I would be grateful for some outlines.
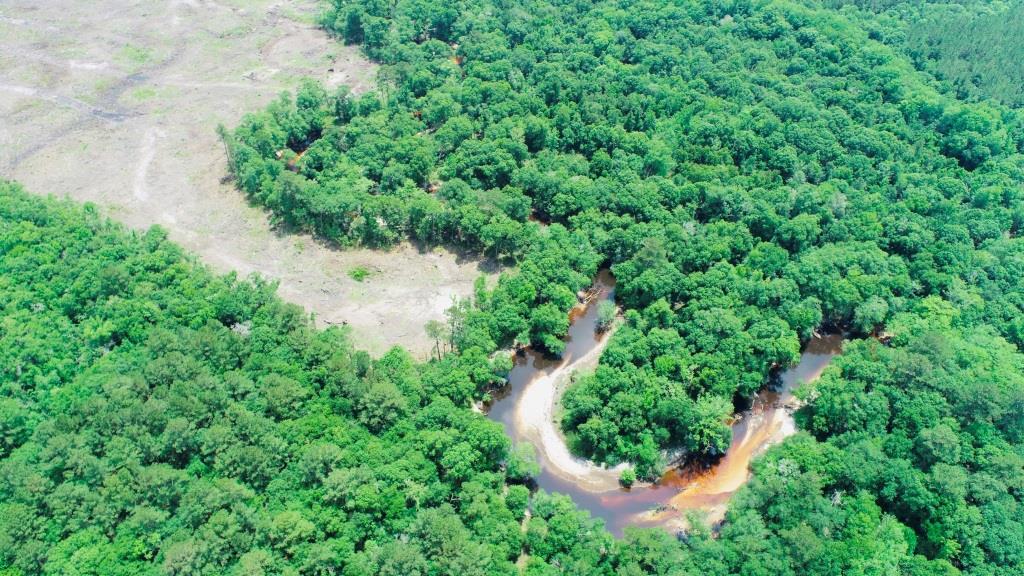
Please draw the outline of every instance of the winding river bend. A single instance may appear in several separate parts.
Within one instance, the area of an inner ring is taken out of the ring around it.
[[[558,400],[574,372],[592,370],[611,335],[597,333],[597,305],[601,300],[614,298],[615,280],[606,269],[596,277],[591,301],[572,310],[564,354],[561,359],[551,359],[529,348],[517,354],[508,384],[494,395],[487,416],[503,425],[507,434],[517,442],[530,441],[537,449],[541,470],[535,484],[547,491],[570,495],[579,506],[604,521],[609,530],[619,536],[628,525],[678,525],[682,512],[701,509],[713,523],[722,519],[729,497],[748,479],[750,461],[768,447],[795,432],[791,411],[793,401],[792,390],[799,383],[817,378],[835,355],[841,351],[842,339],[839,335],[817,336],[809,342],[796,366],[782,372],[775,385],[760,392],[747,410],[739,414],[732,428],[733,440],[726,454],[714,463],[691,462],[669,468],[657,483],[625,489],[618,486],[619,469],[604,468],[570,454],[555,418]]]

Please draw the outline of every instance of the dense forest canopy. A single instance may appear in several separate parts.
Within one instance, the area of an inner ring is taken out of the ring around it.
[[[837,6],[853,5],[868,11],[861,19],[861,23],[876,37],[905,52],[917,67],[933,74],[947,84],[958,97],[971,100],[993,99],[1014,106],[1024,106],[1024,4],[1018,1],[987,0],[932,1],[884,0],[829,0],[825,4]]]
[[[316,330],[302,309],[282,303],[264,280],[214,276],[168,241],[163,231],[127,232],[87,208],[31,197],[12,184],[0,188],[0,574],[552,575],[557,574],[1013,576],[1024,572],[1024,273],[1024,115],[982,91],[968,94],[915,58],[900,34],[905,4],[837,8],[812,1],[671,2],[666,0],[333,2],[324,10],[323,26],[382,63],[380,89],[360,96],[307,83],[224,134],[236,183],[280,222],[344,245],[442,244],[507,259],[516,269],[449,310],[447,324],[430,326],[448,353],[422,363],[397,348],[377,359],[355,349],[345,329]],[[852,342],[818,382],[802,389],[797,434],[756,461],[752,480],[737,495],[716,538],[697,519],[679,539],[660,529],[630,529],[618,540],[565,497],[527,490],[534,467],[494,424],[468,406],[502,383],[511,363],[501,349],[527,343],[558,355],[577,295],[605,265],[613,270],[625,318],[594,371],[566,392],[562,424],[578,453],[605,463],[630,461],[645,478],[659,472],[666,450],[715,456],[731,442],[726,419],[821,327],[847,330]]]
[[[416,364],[399,348],[376,360],[353,349],[344,330],[316,331],[304,312],[275,298],[272,285],[211,275],[167,241],[161,230],[129,234],[86,208],[33,198],[11,185],[0,185],[0,334],[3,374],[0,416],[0,573],[73,575],[332,574],[370,575],[623,574],[814,574],[1017,575],[1024,563],[1021,499],[1024,489],[1024,355],[988,326],[964,327],[967,314],[948,301],[932,296],[892,319],[890,347],[869,339],[852,345],[807,396],[800,420],[807,431],[769,452],[732,505],[717,540],[696,522],[684,542],[659,529],[631,529],[618,541],[565,497],[530,492],[521,482],[531,463],[519,461],[498,425],[454,402],[439,363]]]
[[[772,368],[795,362],[802,341],[822,325],[870,335],[922,297],[939,295],[957,302],[1019,346],[1024,340],[1024,297],[1017,278],[1022,246],[1016,237],[1024,221],[1021,114],[992,102],[967,104],[942,91],[901,54],[852,18],[809,2],[537,1],[522,3],[334,2],[322,18],[326,27],[382,62],[383,88],[369,94],[327,93],[313,83],[245,120],[228,138],[239,186],[281,220],[339,242],[385,246],[403,239],[454,245],[516,260],[520,273],[502,278],[493,292],[481,291],[451,339],[476,358],[514,343],[529,343],[559,354],[567,310],[598,266],[611,266],[627,316],[596,373],[566,394],[564,426],[579,453],[606,463],[630,460],[649,478],[661,468],[661,449],[681,449],[693,454],[720,454],[730,441],[726,419],[736,403],[764,385]],[[473,379],[476,395],[490,384]]]
[[[315,331],[303,310],[279,301],[265,282],[213,276],[168,242],[162,230],[130,234],[98,217],[96,210],[32,198],[10,185],[0,184],[0,331],[3,383],[0,411],[0,574],[336,574],[344,567],[346,574],[509,573],[523,543],[519,527],[529,492],[520,485],[503,491],[509,443],[499,426],[455,405],[438,391],[437,373],[397,348],[377,360],[353,349],[345,330]],[[550,505],[575,518],[579,514],[555,498]]]

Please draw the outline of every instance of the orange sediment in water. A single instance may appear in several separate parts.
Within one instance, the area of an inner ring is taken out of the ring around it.
[[[841,348],[841,335],[817,337],[810,342],[798,365],[783,373],[779,390],[764,390],[756,396],[750,409],[741,414],[733,425],[733,440],[727,452],[717,462],[696,461],[668,469],[654,486],[607,492],[597,495],[600,508],[589,507],[593,513],[605,518],[613,532],[619,532],[627,525],[662,525],[680,527],[685,525],[681,515],[690,511],[704,512],[708,523],[715,524],[723,519],[729,500],[749,478],[751,462],[771,446],[780,442],[797,430],[790,411],[796,406],[792,391],[798,384],[818,378]],[[582,494],[572,493],[579,500]]]
[[[570,311],[570,326],[563,358],[551,359],[529,349],[519,351],[506,388],[494,393],[487,416],[502,424],[515,442],[530,441],[536,443],[542,466],[535,486],[547,491],[570,495],[581,508],[602,519],[613,533],[619,534],[628,525],[651,525],[682,526],[682,512],[702,511],[713,524],[723,518],[729,498],[749,479],[751,461],[768,448],[796,431],[791,412],[794,406],[793,390],[798,384],[817,378],[840,349],[843,338],[838,335],[818,336],[811,340],[797,365],[782,372],[779,387],[758,393],[749,409],[738,416],[732,427],[733,440],[727,452],[715,462],[696,461],[668,469],[656,484],[628,489],[616,487],[618,473],[574,457],[552,441],[551,419],[552,387],[565,372],[589,363],[607,342],[608,336],[597,333],[596,302],[614,297],[614,278],[603,270],[581,304]],[[548,420],[539,427],[535,418],[523,418],[524,409],[534,416],[541,414]]]
[[[778,443],[797,431],[791,412],[794,407],[793,389],[799,384],[817,379],[828,365],[832,357],[840,351],[841,336],[823,336],[811,342],[798,365],[786,373],[780,391],[763,391],[756,398],[753,406],[733,428],[733,440],[726,454],[714,465],[696,474],[670,470],[662,481],[678,485],[688,480],[682,490],[668,501],[669,509],[678,511],[701,510],[709,513],[709,521],[718,522],[724,514],[724,504],[749,478],[751,461],[771,446]]]

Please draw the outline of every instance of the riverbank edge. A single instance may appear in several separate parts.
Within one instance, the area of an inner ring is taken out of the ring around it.
[[[524,439],[534,444],[542,465],[551,473],[588,492],[597,493],[613,491],[619,488],[618,475],[629,465],[625,463],[609,468],[573,454],[559,425],[557,416],[561,403],[561,397],[572,381],[574,375],[596,369],[601,355],[621,323],[617,322],[602,335],[597,345],[583,356],[570,360],[542,378],[535,379],[524,388],[517,400],[515,411],[516,426]]]

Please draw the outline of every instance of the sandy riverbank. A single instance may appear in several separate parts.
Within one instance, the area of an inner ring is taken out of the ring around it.
[[[595,369],[601,354],[611,339],[614,328],[600,338],[593,349],[578,358],[571,358],[548,374],[529,383],[520,395],[516,407],[516,425],[522,437],[535,445],[542,465],[558,477],[573,483],[582,489],[591,492],[604,492],[618,488],[618,477],[625,464],[609,469],[575,456],[571,453],[564,437],[555,420],[561,395],[570,383],[574,373]]]

